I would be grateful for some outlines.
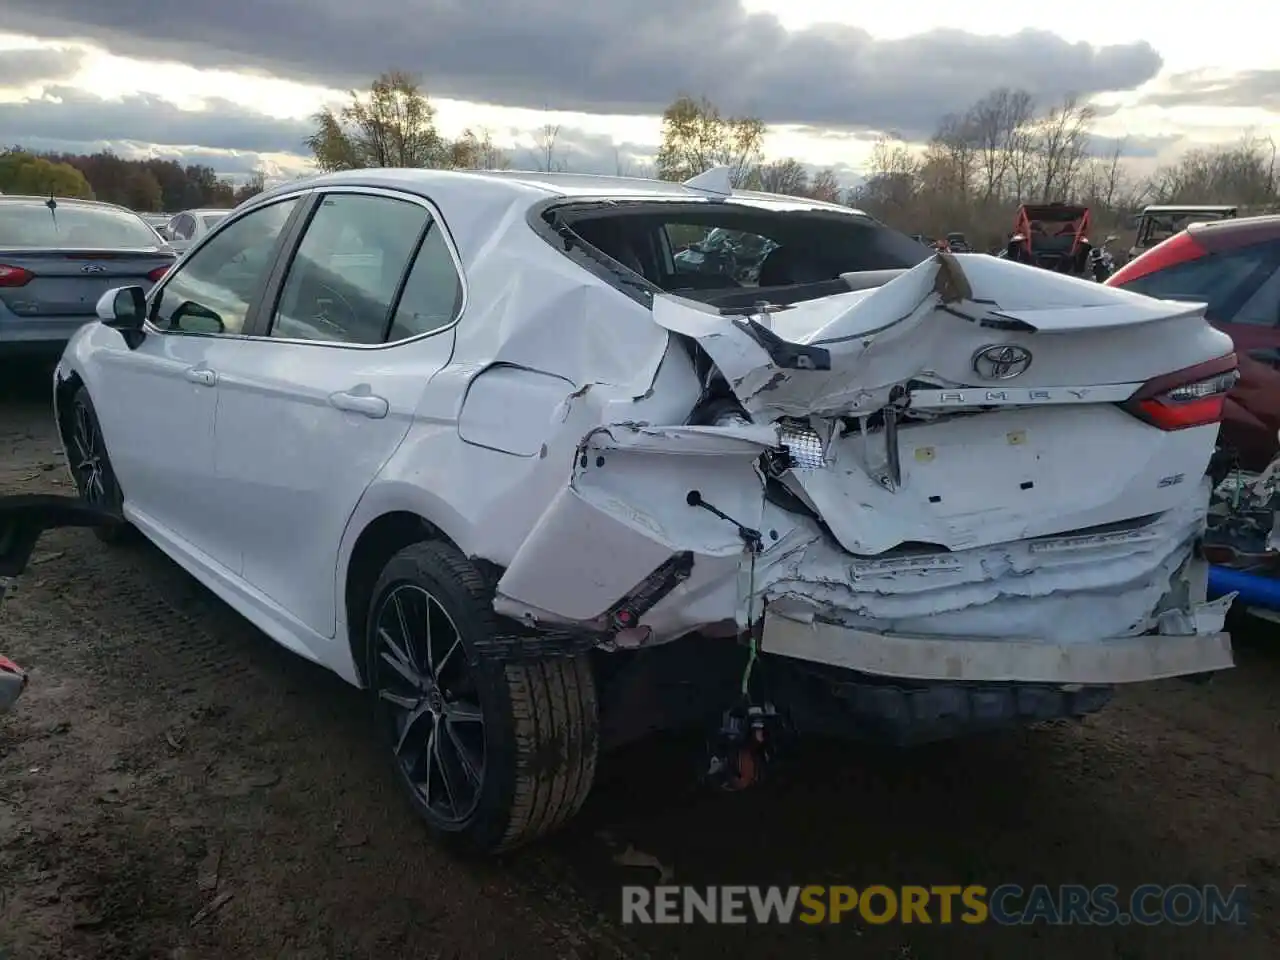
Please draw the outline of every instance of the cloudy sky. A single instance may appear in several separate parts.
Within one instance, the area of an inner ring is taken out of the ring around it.
[[[444,133],[478,125],[513,152],[516,166],[536,166],[535,132],[547,122],[561,126],[556,160],[583,172],[641,171],[657,147],[660,110],[679,93],[706,94],[726,111],[758,114],[772,125],[767,151],[856,174],[880,130],[924,140],[942,115],[960,111],[997,85],[1023,86],[1045,103],[1076,92],[1101,106],[1100,136],[1127,136],[1140,163],[1156,164],[1193,145],[1237,139],[1245,129],[1280,133],[1280,54],[1269,29],[1259,29],[1257,0],[1214,0],[1211,12],[1190,25],[1161,0],[1127,0],[1098,15],[1061,16],[1061,5],[992,0],[900,0],[879,5],[838,0],[424,0],[237,0],[177,4],[170,0],[4,0],[0,5],[0,145],[180,157],[232,174],[262,167],[276,177],[302,172],[309,114],[391,67],[418,73],[437,104]]]

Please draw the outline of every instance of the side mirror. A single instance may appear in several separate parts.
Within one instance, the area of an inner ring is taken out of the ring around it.
[[[142,286],[126,286],[107,290],[97,301],[95,310],[100,322],[104,325],[121,332],[131,350],[142,341],[147,307],[146,296]]]
[[[189,333],[222,334],[225,330],[225,323],[216,311],[194,301],[183,301],[169,318],[169,323],[174,329]]]

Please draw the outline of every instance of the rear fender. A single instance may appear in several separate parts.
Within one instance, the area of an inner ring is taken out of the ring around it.
[[[735,618],[740,594],[738,579],[748,553],[738,525],[758,531],[764,511],[764,487],[756,464],[762,452],[778,443],[775,430],[748,425],[721,427],[661,427],[613,425],[595,430],[582,441],[569,483],[558,493],[516,553],[497,586],[496,611],[531,625],[557,624],[604,630],[608,612],[661,568],[687,553],[693,562],[687,576],[665,594],[642,622],[659,639],[671,639],[703,624]],[[692,503],[701,500],[732,520]]]

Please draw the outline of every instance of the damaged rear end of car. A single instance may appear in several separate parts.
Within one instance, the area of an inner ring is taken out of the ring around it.
[[[1103,706],[1115,684],[1210,674],[1233,665],[1224,619],[1231,597],[1209,602],[1201,549],[1211,483],[1206,476],[1225,397],[1236,377],[1231,341],[1206,324],[1200,305],[1162,302],[989,257],[940,253],[911,266],[720,294],[648,290],[653,321],[671,333],[670,351],[695,367],[703,392],[683,423],[617,422],[594,429],[582,439],[565,483],[501,573],[494,607],[531,629],[572,634],[607,652],[732,637],[769,678],[771,699],[811,729],[916,742],[1018,721],[1082,715]],[[599,272],[633,293],[641,280],[607,254]]]

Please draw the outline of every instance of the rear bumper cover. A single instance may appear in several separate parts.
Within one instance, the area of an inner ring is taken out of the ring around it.
[[[96,319],[95,315],[71,316],[17,316],[0,308],[0,352],[17,354],[50,350],[60,350],[80,328]]]
[[[762,649],[768,653],[872,675],[918,681],[1011,682],[1075,685],[1107,685],[1132,683],[1225,670],[1234,666],[1229,633],[1216,631],[1184,636],[1148,635],[1090,643],[1023,640],[923,637],[885,634],[819,622],[804,623],[771,613],[765,616]]]

